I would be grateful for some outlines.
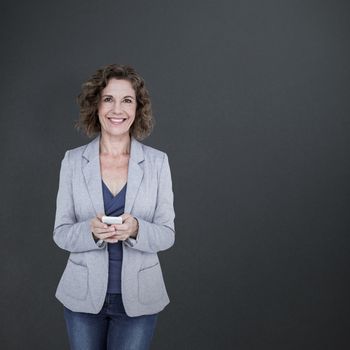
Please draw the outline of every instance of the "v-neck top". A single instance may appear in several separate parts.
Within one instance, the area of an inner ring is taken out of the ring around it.
[[[121,271],[123,255],[122,242],[118,241],[117,243],[108,243],[109,263],[109,271],[107,293],[121,293]],[[124,213],[125,199],[127,184],[114,196],[106,185],[102,179],[102,184],[104,205],[105,215],[110,216],[120,216]]]

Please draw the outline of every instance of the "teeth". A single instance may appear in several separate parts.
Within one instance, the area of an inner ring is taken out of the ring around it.
[[[108,118],[113,122],[115,122],[119,123],[124,121],[124,119],[122,118]]]

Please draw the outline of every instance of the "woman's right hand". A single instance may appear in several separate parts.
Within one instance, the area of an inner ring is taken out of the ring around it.
[[[114,237],[116,234],[116,230],[114,226],[110,226],[102,222],[102,216],[105,214],[98,214],[97,216],[90,221],[90,227],[94,237],[97,240],[101,240],[105,241],[109,243],[114,243],[119,242],[117,241],[119,240]]]

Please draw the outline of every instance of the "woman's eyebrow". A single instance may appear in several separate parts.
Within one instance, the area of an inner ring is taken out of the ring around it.
[[[134,97],[130,95],[127,95],[122,98],[130,98],[135,100],[135,97]],[[113,97],[113,96],[109,94],[106,94],[102,95],[102,97]]]

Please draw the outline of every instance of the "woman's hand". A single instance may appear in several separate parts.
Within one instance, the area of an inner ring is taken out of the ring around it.
[[[110,226],[114,227],[116,231],[115,230],[115,235],[112,239],[117,241],[121,240],[122,242],[130,237],[135,238],[137,237],[138,229],[139,228],[137,219],[132,216],[132,215],[125,213],[122,216],[123,223],[121,224],[114,224]]]
[[[90,224],[92,233],[97,240],[101,240],[105,241],[109,243],[115,243],[119,241],[119,240],[123,241],[130,237],[136,238],[138,231],[138,221],[131,215],[126,213],[122,215],[123,224],[118,224],[108,225],[102,222],[102,216],[105,214],[98,214],[95,218],[91,220]]]
[[[107,242],[111,242],[110,241],[115,234],[115,228],[102,222],[102,216],[105,214],[98,214],[95,218],[90,221],[90,227],[94,237],[97,240],[103,240]]]

